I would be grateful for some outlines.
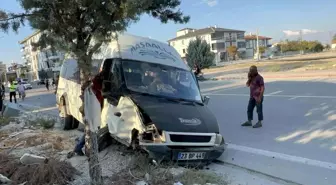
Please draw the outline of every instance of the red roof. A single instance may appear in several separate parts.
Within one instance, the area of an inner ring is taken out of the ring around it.
[[[257,38],[257,36],[255,35],[246,35],[245,38],[245,40],[256,40]],[[258,39],[261,40],[270,40],[273,38],[262,36],[258,36]]]

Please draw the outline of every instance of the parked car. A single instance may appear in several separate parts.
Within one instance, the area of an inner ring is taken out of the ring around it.
[[[26,82],[27,81],[23,81],[20,83],[22,83],[25,89],[25,90],[32,89],[32,85],[31,84]]]
[[[102,50],[106,52],[100,68],[104,76],[102,93],[104,98],[102,111],[95,109],[100,107],[98,101],[86,102],[85,106],[100,115],[101,122],[94,125],[98,131],[99,147],[102,147],[107,134],[126,146],[144,149],[155,159],[184,162],[190,164],[194,162],[201,163],[208,163],[220,157],[225,149],[225,141],[219,130],[219,126],[215,116],[207,106],[210,97],[201,96],[198,83],[190,68],[184,63],[175,49],[167,44],[147,38],[124,34],[120,35]],[[61,69],[56,98],[64,129],[75,129],[79,123],[83,123],[83,118],[79,111],[83,103],[80,97],[81,90],[78,66],[76,59],[69,59],[64,61]],[[85,89],[85,98],[95,100],[95,93],[89,93],[89,89]]]

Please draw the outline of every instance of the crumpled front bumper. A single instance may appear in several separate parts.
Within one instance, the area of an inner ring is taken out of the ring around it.
[[[226,149],[226,145],[225,143],[221,145],[220,145],[205,147],[198,147],[194,146],[190,147],[186,146],[176,146],[156,145],[142,146],[149,154],[151,158],[161,161],[174,161],[180,163],[208,163],[213,161],[220,157],[225,150]],[[180,152],[205,152],[206,154],[204,159],[196,160],[193,161],[189,160],[178,160],[178,156]]]

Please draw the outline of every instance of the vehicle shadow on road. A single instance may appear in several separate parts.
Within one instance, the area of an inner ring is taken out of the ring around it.
[[[335,103],[328,103],[324,102],[326,103],[321,103],[318,107],[310,108],[304,116],[308,121],[308,123],[298,128],[294,131],[283,135],[276,138],[276,141],[283,142],[289,141],[293,142],[297,144],[307,144],[313,142],[318,142],[320,147],[325,148],[332,151],[336,151],[336,108]]]

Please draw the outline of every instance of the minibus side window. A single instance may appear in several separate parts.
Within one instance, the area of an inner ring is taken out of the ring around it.
[[[77,63],[73,62],[69,62],[67,68],[66,72],[67,80],[69,80],[79,84],[80,82],[80,71],[77,65]]]
[[[110,73],[111,67],[113,64],[113,60],[111,59],[106,59],[102,64],[102,66],[100,70],[101,70],[100,73],[103,73],[103,90],[102,88],[103,94],[111,95],[110,94],[111,84],[110,79],[111,74]]]
[[[60,76],[60,77],[65,78],[66,78],[65,74],[66,76],[66,67],[64,64],[61,69]]]

